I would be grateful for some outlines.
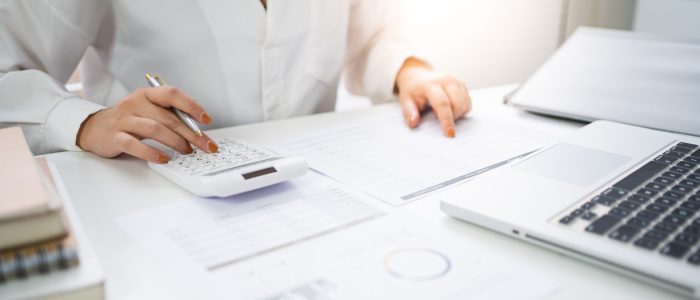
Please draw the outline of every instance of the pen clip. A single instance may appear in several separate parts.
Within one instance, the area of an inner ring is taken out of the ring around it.
[[[168,84],[161,78],[160,77],[158,74],[154,74],[154,76],[153,76],[157,82],[158,81],[162,86],[167,86]]]

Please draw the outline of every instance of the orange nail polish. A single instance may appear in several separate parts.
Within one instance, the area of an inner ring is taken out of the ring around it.
[[[213,142],[212,141],[208,141],[208,142],[207,146],[211,153],[212,152],[217,152],[218,150],[218,145],[217,145]]]
[[[167,156],[162,154],[159,154],[158,157],[158,161],[161,163],[166,163],[171,159]]]
[[[203,111],[201,118],[202,123],[207,125],[211,123],[212,122],[212,118],[211,117],[208,113],[204,112]]]
[[[454,138],[455,136],[455,132],[454,128],[451,127],[447,129],[447,136],[451,138]]]
[[[186,154],[190,154],[193,153],[194,150],[193,150],[191,146],[188,146],[188,147],[185,152]]]

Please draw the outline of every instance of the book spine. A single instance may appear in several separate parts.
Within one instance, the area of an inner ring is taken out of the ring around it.
[[[0,284],[11,280],[27,278],[37,274],[45,274],[57,270],[63,270],[78,265],[79,262],[77,250],[75,248],[60,242],[38,245],[0,252]]]

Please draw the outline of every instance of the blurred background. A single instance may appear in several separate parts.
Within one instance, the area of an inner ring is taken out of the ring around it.
[[[700,0],[404,0],[406,26],[420,53],[428,59],[436,69],[453,75],[463,80],[470,89],[474,89],[523,81],[556,50],[578,26],[587,26],[639,31],[671,36],[682,36],[700,38]],[[342,86],[339,91],[339,99],[337,110],[343,111],[369,105],[369,99],[351,96]],[[68,86],[71,90],[80,91],[79,75],[75,74]]]
[[[408,29],[422,54],[427,57],[436,69],[460,78],[472,89],[525,81],[567,38],[578,26],[586,26],[638,31],[671,36],[686,36],[700,39],[700,0],[483,0],[404,0],[406,23]],[[339,92],[338,111],[348,110],[369,105],[369,100],[359,97],[353,97],[341,88]]]

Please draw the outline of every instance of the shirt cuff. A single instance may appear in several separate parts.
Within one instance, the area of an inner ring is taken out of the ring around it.
[[[104,106],[85,100],[77,98],[68,98],[63,100],[57,104],[49,115],[45,124],[46,128],[46,135],[47,145],[49,149],[59,149],[71,151],[82,151],[76,144],[76,137],[82,123],[88,116],[104,108]]]
[[[374,77],[381,80],[377,86],[379,89],[369,95],[375,104],[392,101],[396,99],[396,95],[394,93],[394,89],[397,76],[406,59],[416,55],[413,51],[411,51],[402,47],[397,47],[398,49],[394,49],[385,53],[387,54],[382,60],[386,63],[382,64],[382,70],[376,70],[382,72],[381,76]]]

